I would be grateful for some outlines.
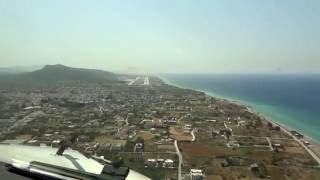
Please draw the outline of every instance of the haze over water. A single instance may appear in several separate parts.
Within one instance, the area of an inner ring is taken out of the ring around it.
[[[252,106],[257,111],[277,122],[300,131],[306,135],[311,137],[316,140],[320,141],[320,104],[319,106],[320,98],[319,94],[320,90],[320,75],[237,75],[193,75],[189,74],[171,75],[163,75],[163,77],[167,82],[182,87],[205,91],[206,92],[211,95],[217,96],[239,101],[244,104]]]

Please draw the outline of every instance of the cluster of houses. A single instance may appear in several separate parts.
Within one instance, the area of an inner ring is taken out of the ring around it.
[[[160,145],[163,144],[173,144],[174,140],[173,138],[168,137],[164,137],[162,138],[158,141],[157,141],[154,143]]]
[[[147,159],[145,162],[145,168],[151,168],[149,167],[154,168],[175,168],[175,164],[173,160],[171,159]]]
[[[300,133],[294,130],[292,131],[290,131],[292,135],[301,140],[301,141],[305,146],[310,147],[311,145],[312,144],[308,141],[304,139],[304,135],[303,135]]]
[[[163,123],[167,125],[176,125],[177,123],[177,118],[175,117],[168,117],[168,119],[163,120]]]

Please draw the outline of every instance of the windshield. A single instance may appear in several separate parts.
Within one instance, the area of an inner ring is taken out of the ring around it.
[[[6,177],[42,179],[153,179],[157,180],[168,179],[216,179],[220,180],[250,179],[309,180],[320,179],[320,95],[320,3],[315,0],[293,0],[271,1],[238,0],[232,1],[208,0],[163,0],[159,1],[141,0],[134,1],[62,0],[0,0],[0,177]]]

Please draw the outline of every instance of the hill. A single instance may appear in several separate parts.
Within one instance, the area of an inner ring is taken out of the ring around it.
[[[110,83],[118,81],[118,77],[116,74],[106,71],[93,69],[75,68],[62,65],[45,65],[42,69],[31,72],[16,74],[12,74],[0,75],[0,86],[10,86],[19,87],[24,86],[22,87],[31,86],[42,85],[51,84],[49,85],[55,84],[59,82],[73,81],[77,82],[94,83]]]
[[[47,65],[42,68],[42,69],[28,73],[24,73],[24,77],[29,79],[41,81],[63,81],[67,80],[88,81],[97,81],[114,80],[116,79],[116,75],[110,72],[101,70],[91,69],[75,68],[69,67],[62,65]]]

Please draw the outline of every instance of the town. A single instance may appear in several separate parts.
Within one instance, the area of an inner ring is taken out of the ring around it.
[[[211,97],[201,92],[175,87],[164,83],[160,78],[153,76],[141,76],[123,75],[117,83],[108,84],[73,82],[60,82],[57,86],[38,88],[18,88],[0,87],[0,137],[3,143],[58,147],[62,141],[71,136],[76,136],[76,141],[71,147],[98,159],[111,160],[121,157],[125,165],[153,179],[214,179],[218,180],[231,179],[320,179],[319,170],[319,162],[311,155],[309,151],[313,152],[309,143],[299,132],[287,132],[276,124],[270,122],[247,107],[222,99]]]

